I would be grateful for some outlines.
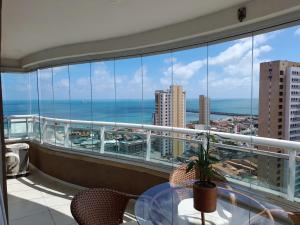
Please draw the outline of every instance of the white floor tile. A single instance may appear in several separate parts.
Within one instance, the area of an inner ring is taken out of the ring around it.
[[[39,212],[48,211],[48,209],[45,205],[44,203],[45,203],[43,198],[39,199],[35,199],[37,200],[35,202],[27,201],[21,201],[16,204],[13,204],[9,205],[9,217],[11,220],[18,219],[23,217],[28,216],[39,213]]]
[[[72,216],[69,205],[63,205],[65,206],[61,206],[51,207],[51,208],[50,212],[54,221],[57,225],[68,225],[76,223]]]
[[[70,208],[72,197],[81,190],[73,186],[70,186],[65,183],[60,182],[43,175],[34,169],[29,176],[16,179],[12,179],[8,180],[8,194],[9,216],[10,225],[78,225],[75,221],[71,213]],[[131,218],[133,211],[134,202],[130,202],[127,208],[128,214],[125,221],[129,222],[133,218]]]
[[[18,182],[19,183],[8,184],[7,187],[7,192],[9,193],[13,193],[17,191],[22,191],[31,190],[32,188],[32,187],[22,183]]]
[[[55,206],[66,205],[70,205],[71,203],[71,199],[61,198],[63,197],[50,196],[52,197],[47,197],[43,198],[45,199],[45,204],[49,207]]]
[[[48,210],[44,212],[38,213],[30,216],[24,217],[20,219],[12,220],[10,220],[10,225],[56,225],[53,221],[53,220]]]
[[[43,196],[41,192],[34,189],[29,189],[31,190],[20,191],[14,192],[9,194],[15,197],[27,200],[29,200],[37,198],[42,198]]]

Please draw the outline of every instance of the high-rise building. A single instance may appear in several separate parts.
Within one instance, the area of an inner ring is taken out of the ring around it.
[[[204,125],[204,127],[208,126],[209,122],[208,119],[209,121],[209,101],[207,97],[203,95],[200,95],[199,98],[199,124]]]
[[[186,121],[185,122],[186,114],[186,100],[185,93],[183,90],[182,86],[178,85],[171,85],[169,90],[159,90],[155,91],[155,111],[154,115],[153,120],[154,125],[167,126],[180,127],[184,128]],[[184,148],[182,142],[174,140],[172,141],[166,138],[162,138],[159,142],[161,153],[164,156],[172,153],[174,157],[179,156],[183,153]],[[176,136],[175,138],[179,135],[177,134],[172,134]],[[164,136],[168,134],[163,133]]]
[[[296,141],[300,141],[300,63],[285,61],[273,61],[260,64],[260,75],[259,98],[259,113],[258,136],[281,139]],[[287,173],[287,166],[282,159],[280,159],[261,156],[258,159],[258,178],[276,187],[284,187],[286,183]],[[284,153],[286,150],[276,148],[259,146],[259,148],[264,150]],[[300,179],[296,180],[295,192],[300,192]],[[296,171],[296,178],[300,176],[300,170],[299,165]]]

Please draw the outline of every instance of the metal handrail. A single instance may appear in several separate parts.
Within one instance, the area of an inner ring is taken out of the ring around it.
[[[61,123],[64,127],[65,137],[65,147],[68,148],[69,134],[70,136],[69,129],[71,124],[82,125],[88,125],[94,128],[99,127],[101,135],[100,138],[101,143],[100,154],[105,153],[104,148],[105,138],[104,134],[106,126],[107,127],[140,129],[145,132],[147,147],[145,161],[152,161],[151,152],[151,137],[157,136],[157,133],[151,133],[151,131],[155,131],[162,135],[160,137],[173,138],[177,139],[171,135],[173,133],[177,133],[196,136],[197,135],[207,133],[213,134],[224,139],[228,139],[244,143],[250,143],[250,147],[230,145],[222,143],[212,143],[217,146],[239,151],[279,158],[288,160],[288,166],[289,172],[287,186],[287,193],[286,198],[290,200],[294,200],[295,187],[296,181],[295,174],[296,176],[296,163],[299,159],[300,147],[300,142],[262,137],[251,136],[206,130],[172,127],[152,125],[130,123],[112,122],[98,121],[76,120],[55,118],[33,115],[18,115],[14,116],[9,116],[5,118],[11,123],[15,122],[19,123],[20,119],[24,119],[27,127],[27,138],[28,136],[28,122],[35,122],[44,124],[40,129],[41,137],[43,137],[48,125],[60,126]],[[266,146],[284,149],[284,153],[280,153],[258,149],[254,146]],[[190,139],[179,137],[180,140],[187,141],[197,141],[194,139]],[[40,138],[40,143],[44,144],[44,138]],[[166,134],[170,134],[169,136],[163,136]]]
[[[55,122],[74,124],[80,124],[98,126],[105,126],[120,127],[129,128],[142,129],[154,131],[167,132],[171,132],[185,134],[193,134],[208,133],[217,135],[223,138],[244,142],[251,143],[256,145],[271,146],[271,147],[284,148],[288,150],[293,150],[300,151],[300,142],[270,138],[245,135],[229,133],[213,131],[205,130],[194,129],[173,127],[153,125],[143,124],[129,123],[111,122],[97,121],[77,120],[73,120],[61,119],[57,118],[43,117],[32,116],[33,118]]]

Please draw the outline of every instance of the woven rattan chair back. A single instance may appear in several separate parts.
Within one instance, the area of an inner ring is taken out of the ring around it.
[[[173,185],[185,185],[187,181],[194,180],[196,179],[196,173],[194,169],[187,173],[186,172],[186,164],[182,164],[171,172],[169,179],[170,184]]]
[[[71,212],[76,221],[80,225],[117,225],[123,223],[123,215],[130,197],[123,193],[107,189],[97,188],[83,191],[75,195],[71,203]]]

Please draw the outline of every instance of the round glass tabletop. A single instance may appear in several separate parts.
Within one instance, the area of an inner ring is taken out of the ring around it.
[[[193,189],[190,187],[174,187],[167,183],[163,183],[149,189],[139,197],[135,205],[135,213],[137,221],[141,225],[177,225],[202,224],[201,219],[201,213],[193,208]],[[235,191],[220,187],[218,187],[218,191],[217,208],[215,212],[204,214],[205,222],[206,225],[247,225],[290,224],[294,224],[289,218],[287,213],[277,207],[273,209],[267,208],[253,197]]]

